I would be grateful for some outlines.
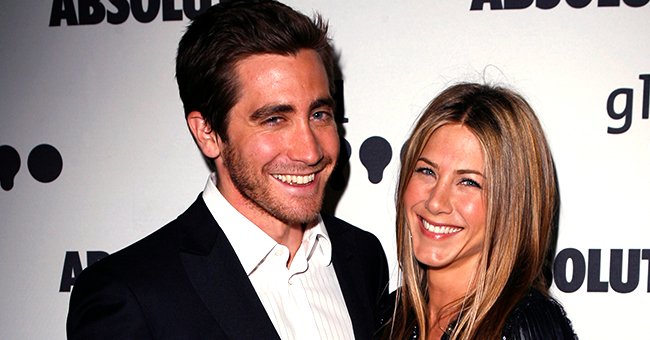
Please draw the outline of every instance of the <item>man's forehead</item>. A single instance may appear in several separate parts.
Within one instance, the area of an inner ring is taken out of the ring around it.
[[[237,100],[235,104],[249,112],[260,110],[266,112],[274,111],[279,112],[300,111],[313,109],[319,107],[333,107],[334,103],[329,88],[328,78],[320,59],[316,59],[317,54],[301,53],[287,56],[283,55],[268,54],[254,55],[239,62],[237,69]]]

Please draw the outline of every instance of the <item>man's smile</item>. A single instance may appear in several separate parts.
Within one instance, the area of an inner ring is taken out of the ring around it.
[[[282,182],[285,183],[292,185],[303,185],[308,184],[314,181],[315,175],[313,172],[312,174],[306,175],[289,175],[273,174],[272,176]]]

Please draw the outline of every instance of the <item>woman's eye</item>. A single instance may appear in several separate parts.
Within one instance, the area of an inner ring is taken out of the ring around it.
[[[482,188],[480,184],[477,182],[471,179],[467,178],[461,180],[461,184],[468,186],[470,186],[478,188]]]
[[[435,175],[435,174],[432,169],[426,167],[422,167],[420,168],[416,168],[415,172],[418,173],[425,174],[423,175],[431,176]]]

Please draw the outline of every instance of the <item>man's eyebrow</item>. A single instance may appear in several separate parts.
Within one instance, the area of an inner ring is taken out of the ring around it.
[[[270,104],[261,107],[255,110],[250,116],[250,120],[259,120],[271,116],[275,114],[295,112],[296,110],[294,106],[289,104]],[[325,98],[320,98],[314,101],[310,104],[310,111],[320,108],[326,107],[330,108],[334,108],[335,102],[332,97],[323,97]]]
[[[335,104],[335,102],[333,98],[329,97],[323,97],[325,98],[320,98],[311,103],[310,107],[310,111],[319,108],[326,107],[330,108],[334,108]]]
[[[270,105],[266,105],[259,108],[253,112],[249,117],[253,120],[258,120],[280,113],[285,113],[294,112],[295,108],[291,105],[287,104],[272,104]]]

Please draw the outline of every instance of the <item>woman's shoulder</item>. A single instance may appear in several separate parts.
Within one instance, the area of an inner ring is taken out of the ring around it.
[[[562,339],[578,339],[573,329],[571,322],[567,316],[565,310],[558,301],[553,298],[542,293],[535,289],[531,289],[517,305],[508,318],[503,333],[503,339],[512,340]]]
[[[397,291],[394,291],[386,296],[380,305],[378,317],[376,321],[377,330],[375,333],[374,339],[397,339],[396,333],[404,334],[403,340],[415,340],[419,339],[419,332],[417,327],[415,324],[415,316],[411,313],[409,313],[398,323],[406,329],[400,330],[393,329],[396,327],[394,318],[395,318],[398,311],[401,311],[401,302],[397,295]]]
[[[387,295],[384,295],[383,299],[379,303],[378,313],[377,317],[376,324],[379,328],[385,327],[389,323],[393,317],[396,306],[396,290]]]

